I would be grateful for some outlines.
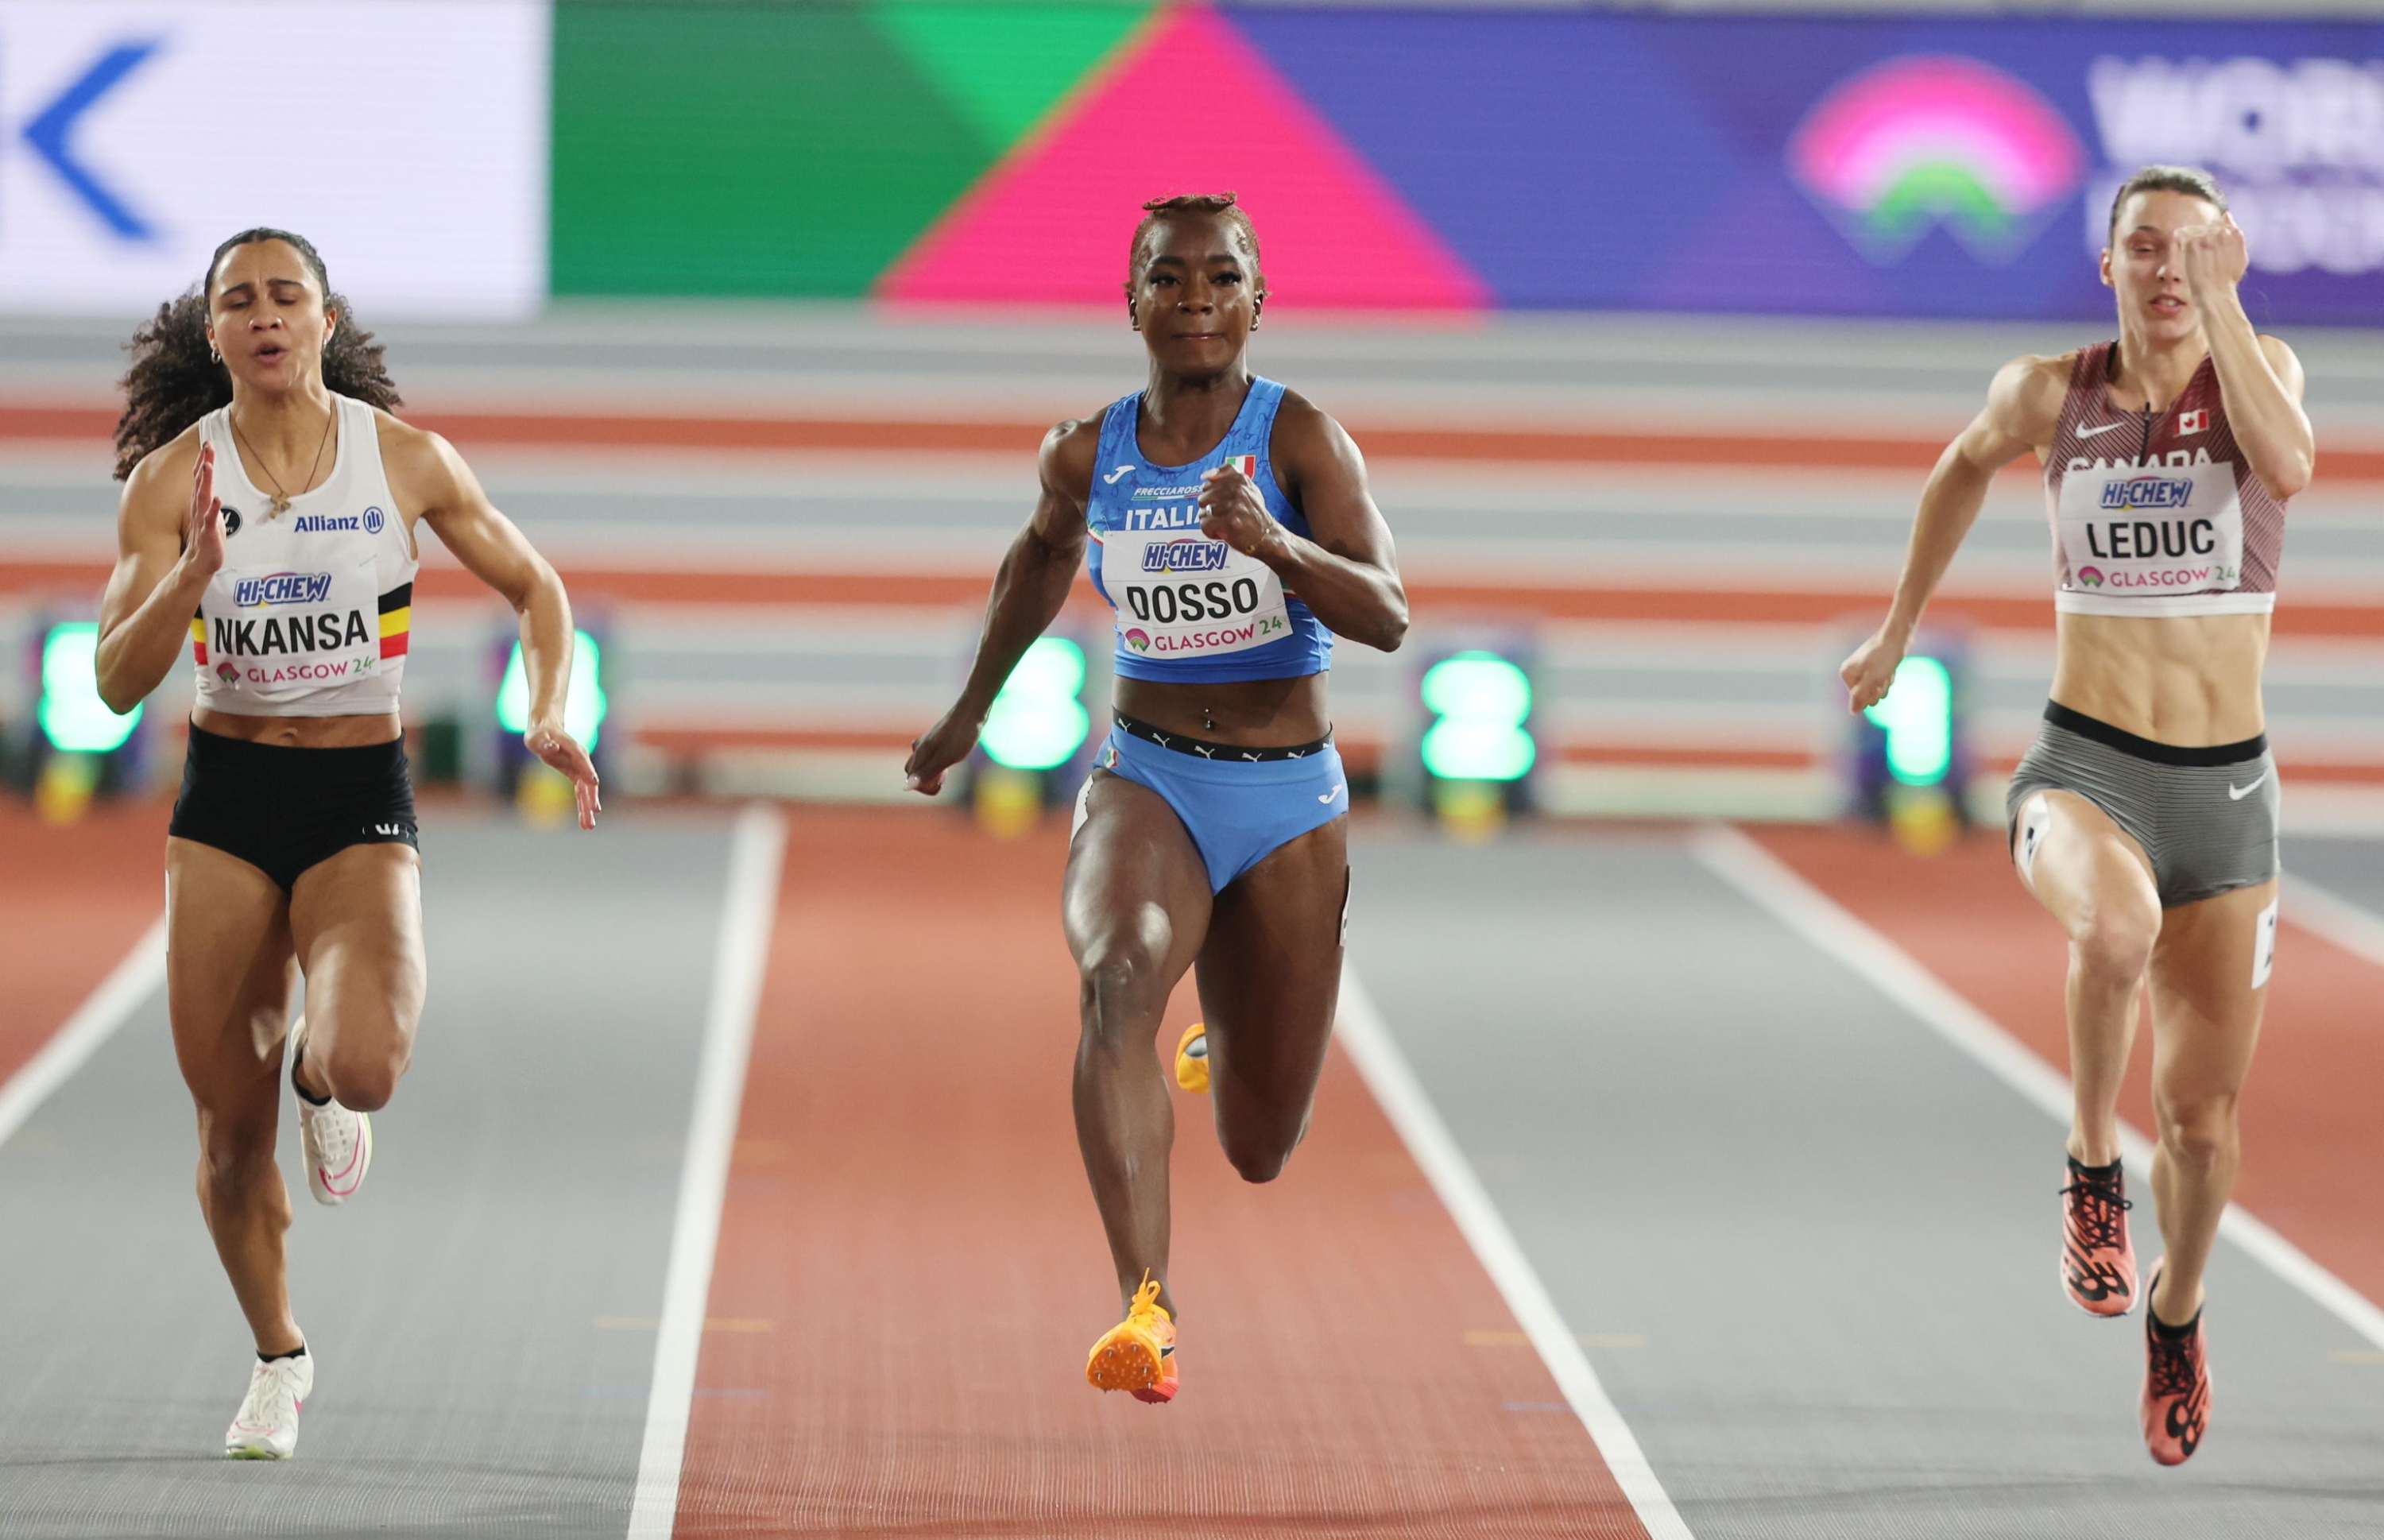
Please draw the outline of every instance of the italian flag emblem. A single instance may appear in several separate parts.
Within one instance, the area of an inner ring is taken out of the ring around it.
[[[1228,456],[1224,463],[1229,467],[1238,471],[1247,477],[1255,479],[1258,466],[1258,457],[1254,455]]]

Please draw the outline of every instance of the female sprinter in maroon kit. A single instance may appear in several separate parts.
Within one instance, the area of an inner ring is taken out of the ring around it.
[[[100,694],[118,713],[132,710],[190,649],[199,683],[183,781],[167,841],[169,1011],[177,1054],[198,1111],[200,1208],[254,1335],[258,1360],[224,1447],[234,1458],[289,1458],[316,1368],[288,1300],[282,1244],[292,1211],[274,1159],[284,1036],[311,1192],[327,1206],[354,1197],[371,1162],[370,1112],[386,1105],[408,1064],[425,993],[415,813],[397,713],[422,525],[517,611],[532,705],[528,747],[575,782],[581,827],[593,827],[599,787],[590,758],[562,727],[573,626],[564,587],[443,441],[390,416],[398,395],[308,242],[260,228],[219,246],[202,285],[136,333],[118,441],[120,554],[103,602],[97,668]],[[304,978],[304,1013],[285,1024],[293,968]]]
[[[1080,1041],[1074,1083],[1077,1137],[1108,1237],[1126,1318],[1095,1343],[1086,1372],[1092,1385],[1162,1403],[1176,1394],[1174,1301],[1168,1289],[1171,1099],[1153,1039],[1173,985],[1193,967],[1207,1021],[1178,1044],[1178,1080],[1213,1092],[1220,1143],[1247,1180],[1272,1181],[1304,1134],[1335,1016],[1347,888],[1346,779],[1331,739],[1324,689],[1334,632],[1387,651],[1402,640],[1408,618],[1388,531],[1371,500],[1357,448],[1331,417],[1248,368],[1245,352],[1266,299],[1255,231],[1230,195],[1156,200],[1133,237],[1126,290],[1131,320],[1149,353],[1149,384],[1092,418],[1059,424],[1043,443],[1038,505],[1000,566],[973,671],[955,707],[913,747],[910,785],[931,795],[973,746],[997,692],[1030,643],[1059,614],[1091,541],[1094,578],[1117,612],[1115,724],[1080,798],[1063,896],[1063,925],[1080,973]]]
[[[2258,1032],[2276,934],[2278,778],[2264,734],[2261,680],[2284,531],[2286,501],[2309,482],[2316,458],[2298,360],[2282,342],[2256,334],[2237,296],[2248,253],[2218,186],[2201,171],[2153,166],[2124,184],[2113,206],[2102,277],[2116,292],[2119,337],[2057,357],[2021,357],[1996,376],[1985,410],[1944,453],[1928,484],[1889,619],[1842,670],[1856,711],[1882,699],[1930,597],[1979,511],[1995,470],[2032,449],[2042,457],[2055,543],[2057,658],[2043,729],[2016,771],[2007,797],[2012,855],[2022,881],[2069,934],[2067,1011],[2076,1102],[2064,1196],[2063,1285],[2074,1303],[2099,1317],[2126,1315],[2140,1295],[2117,1136],[2117,1101],[2143,992],[2150,988],[2156,1142],[2151,1179],[2167,1252],[2144,1286],[2147,1368],[2139,1408],[2145,1442],[2163,1465],[2190,1459],[2208,1428],[2212,1383],[2202,1318],[2204,1273],[2240,1162],[2236,1109]]]

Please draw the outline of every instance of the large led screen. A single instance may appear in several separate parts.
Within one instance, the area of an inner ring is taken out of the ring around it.
[[[362,316],[511,317],[533,312],[546,294],[549,10],[543,0],[349,0],[334,5],[217,0],[130,5],[110,0],[0,0],[0,308],[129,314],[195,284],[218,241],[248,225],[282,226],[309,237]]]
[[[2183,162],[2215,170],[2229,189],[2255,259],[2245,299],[2262,320],[2384,322],[2384,28],[2365,25],[2055,19],[1787,19],[1254,7],[1231,11],[1233,22],[1506,304],[2008,317],[2097,314],[2108,305],[2093,269],[2113,188],[2145,162]]]

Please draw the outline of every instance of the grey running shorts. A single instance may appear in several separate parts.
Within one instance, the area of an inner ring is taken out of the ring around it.
[[[2024,867],[2032,863],[2034,830],[2017,827],[2025,800],[2041,790],[2071,791],[2096,805],[2138,843],[2151,862],[2160,903],[2169,909],[2271,880],[2278,874],[2278,835],[2280,801],[2276,767],[2264,735],[2234,744],[2191,748],[2161,744],[2131,734],[2055,702],[2048,702],[2040,734],[2014,772],[2006,796],[2007,833],[2014,836],[2013,855]]]

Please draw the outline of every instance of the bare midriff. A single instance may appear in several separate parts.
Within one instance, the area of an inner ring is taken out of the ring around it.
[[[201,708],[194,712],[192,725],[199,729],[217,736],[273,746],[305,748],[337,748],[366,746],[390,742],[403,737],[402,719],[398,714],[312,717],[239,714]]]
[[[2143,617],[2061,613],[2058,620],[2058,652],[2051,699],[2063,705],[2143,739],[2176,747],[2203,747],[2242,742],[2265,732],[2261,683],[2271,617],[2262,614]]]
[[[1205,683],[1184,683],[1120,677],[1114,682],[1116,709],[1165,730],[1190,738],[1248,748],[1289,747],[1321,740],[1331,730],[1326,707],[1326,673],[1301,677]]]

